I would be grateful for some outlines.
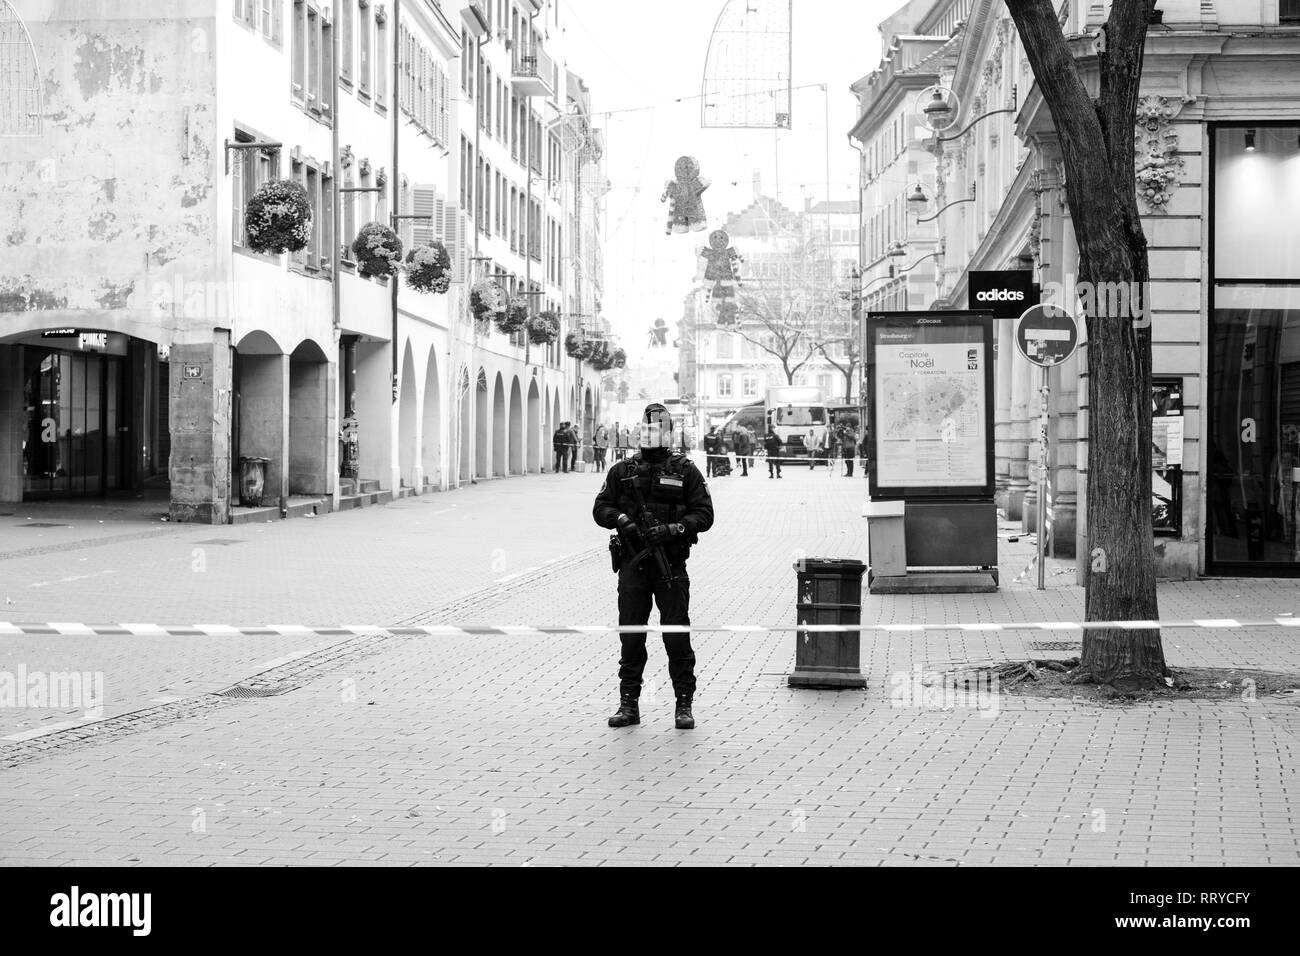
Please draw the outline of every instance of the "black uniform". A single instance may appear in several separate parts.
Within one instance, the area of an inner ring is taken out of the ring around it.
[[[670,587],[660,576],[653,558],[647,556],[636,566],[630,566],[626,559],[632,557],[624,551],[625,561],[619,572],[618,591],[619,625],[648,624],[652,601],[659,607],[661,624],[689,624],[689,585],[685,565],[692,543],[713,525],[713,507],[708,488],[697,467],[683,455],[669,453],[663,461],[647,461],[641,453],[612,465],[593,506],[593,517],[599,526],[616,530],[618,516],[623,513],[642,526],[641,516],[622,479],[634,476],[643,499],[660,524],[682,524],[686,533],[672,537],[663,547],[677,581]],[[692,698],[695,689],[694,658],[688,631],[663,634],[670,675],[677,698]],[[647,655],[645,634],[623,634],[619,673],[621,694],[639,696]]]

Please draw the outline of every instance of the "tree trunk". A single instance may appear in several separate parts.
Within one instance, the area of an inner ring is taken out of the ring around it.
[[[1008,0],[1007,4],[1058,134],[1066,175],[1066,190],[1079,249],[1078,288],[1093,292],[1082,300],[1087,332],[1088,407],[1087,554],[1079,557],[1084,562],[1087,621],[1145,621],[1158,619],[1151,506],[1151,344],[1147,292],[1149,274],[1146,242],[1136,204],[1134,172],[1134,130],[1146,29],[1154,0],[1114,0],[1105,30],[1106,51],[1098,56],[1101,95],[1094,104],[1083,84],[1050,0]],[[1167,672],[1158,629],[1088,629],[1084,631],[1079,677],[1130,688],[1161,685]],[[1119,315],[1108,314],[1109,296],[1097,294],[1103,283],[1118,283],[1139,293]],[[1078,315],[1076,302],[1060,303]]]

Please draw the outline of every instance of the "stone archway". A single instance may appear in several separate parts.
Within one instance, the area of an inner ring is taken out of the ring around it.
[[[527,403],[527,473],[536,473],[541,470],[543,461],[542,404],[536,379],[529,383]]]
[[[322,495],[330,493],[329,458],[329,442],[334,440],[329,401],[330,365],[324,351],[315,341],[308,339],[299,344],[289,357],[288,415],[288,464],[287,487],[289,495]]]
[[[418,490],[422,482],[418,444],[419,440],[418,399],[414,360],[409,339],[404,349],[399,385],[398,420],[398,465],[401,485]]]
[[[420,457],[425,484],[434,488],[442,487],[442,418],[440,386],[436,354],[436,349],[430,348],[425,374],[424,385]]]
[[[525,450],[523,402],[518,377],[513,377],[511,385],[509,403],[509,472],[513,475],[521,475],[525,473]]]
[[[457,449],[458,459],[457,474],[459,482],[468,482],[473,480],[473,445],[472,441],[474,425],[472,412],[474,395],[474,387],[470,379],[468,369],[462,367],[456,395],[458,410],[458,436]]]
[[[480,366],[475,383],[475,427],[474,431],[475,453],[475,464],[474,473],[476,478],[483,478],[489,476],[489,399],[487,378],[484,369]]]
[[[491,475],[498,477],[506,477],[508,466],[508,440],[505,391],[501,374],[497,373],[494,382],[492,396],[492,444]]]

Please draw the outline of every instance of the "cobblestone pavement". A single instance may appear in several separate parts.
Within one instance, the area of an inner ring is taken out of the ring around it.
[[[618,640],[608,635],[347,636],[323,634],[211,637],[0,636],[0,672],[98,671],[104,675],[104,715],[31,708],[0,710],[0,861],[11,863],[314,864],[822,863],[963,865],[984,863],[1293,864],[1300,862],[1299,697],[1116,706],[1000,695],[947,704],[899,697],[921,671],[1030,656],[1069,656],[1078,632],[958,631],[864,634],[865,693],[788,689],[794,634],[700,633],[696,731],[674,731],[663,650],[652,649],[640,727],[610,730]],[[57,552],[12,544],[4,526],[25,513],[0,518],[0,620],[85,622],[613,624],[613,578],[589,507],[600,477],[582,473],[503,481],[331,516],[251,526],[162,528],[128,518],[80,538],[61,528]],[[693,620],[700,624],[793,623],[794,560],[801,556],[865,556],[864,482],[790,468],[782,481],[734,475],[711,481],[719,520],[692,557]],[[1015,579],[1033,556],[1030,539],[1001,545],[1003,587],[997,594],[866,597],[863,620],[893,623],[1079,620],[1083,601],[1066,561],[1049,562],[1048,591]],[[1294,629],[1169,630],[1164,640],[1170,664],[1273,669],[1300,674]],[[1297,611],[1294,581],[1225,579],[1162,585],[1164,618],[1259,618]]]

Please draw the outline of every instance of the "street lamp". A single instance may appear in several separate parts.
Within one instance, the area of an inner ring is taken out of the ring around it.
[[[921,185],[917,184],[912,194],[909,195],[907,200],[913,211],[919,213],[922,207],[930,201],[923,191]],[[958,204],[971,202],[975,201],[976,184],[972,183],[971,189],[972,195],[968,198],[956,200],[947,204],[930,217],[916,219],[917,224],[933,221],[949,208]]]

